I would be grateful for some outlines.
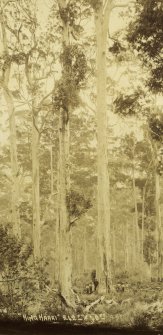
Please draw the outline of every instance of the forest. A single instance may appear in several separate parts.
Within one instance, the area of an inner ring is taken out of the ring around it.
[[[157,328],[163,325],[163,123],[163,0],[0,0],[0,186],[0,318],[35,320],[39,319],[94,324],[106,324],[113,327]]]

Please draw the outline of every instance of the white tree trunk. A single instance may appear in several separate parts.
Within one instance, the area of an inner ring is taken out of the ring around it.
[[[54,188],[54,182],[53,178],[54,180],[53,175],[53,145],[51,145],[50,150],[50,161],[51,175],[50,181],[51,189],[51,196],[53,196]]]
[[[70,226],[70,222],[68,206],[69,188],[69,183],[67,182],[69,178],[67,175],[67,167],[69,164],[69,156],[67,150],[67,142],[68,138],[67,138],[69,130],[69,123],[65,124],[65,119],[64,115],[65,111],[62,111],[60,116],[59,137],[59,284],[60,292],[65,301],[67,305],[72,306],[74,305],[72,290],[72,247]]]
[[[145,187],[143,188],[142,203],[142,235],[141,233],[142,248],[141,252],[142,254],[142,265],[144,262],[144,226],[145,210]]]
[[[18,181],[19,171],[17,155],[16,131],[15,116],[14,104],[13,100],[12,95],[8,89],[9,88],[5,88],[4,91],[5,98],[7,105],[8,112],[9,118],[10,141],[10,154],[11,162],[12,182],[11,201],[12,215],[13,231],[14,235],[20,238],[21,236],[20,213],[19,215],[19,179]]]
[[[88,266],[87,263],[87,231],[85,226],[83,229],[84,230],[83,233],[83,266],[84,272],[87,271]]]
[[[140,249],[140,238],[139,233],[138,218],[137,201],[137,196],[135,182],[135,165],[134,167],[135,163],[133,158],[132,178],[133,188],[134,207],[135,213],[134,211],[135,218],[135,222],[136,236],[136,240],[137,252],[137,256],[139,259]]]
[[[126,220],[125,229],[126,227],[125,240],[125,251],[126,265],[126,271],[128,271],[129,261],[129,245],[128,230],[128,223]]]
[[[10,141],[10,153],[11,161],[12,183],[12,192],[11,196],[12,198],[11,203],[12,215],[13,231],[14,235],[20,238],[21,236],[20,218],[19,211],[19,185],[18,178],[19,172],[17,154],[16,132],[15,115],[14,103],[12,94],[9,89],[8,84],[9,86],[10,74],[11,64],[12,63],[8,62],[2,76],[1,81],[1,85],[3,89],[8,111],[9,119]],[[3,51],[4,55],[8,56],[9,55],[8,48],[8,44],[5,26],[4,22],[3,11],[1,14],[1,32],[3,47]]]
[[[59,132],[59,199],[58,207],[59,221],[59,288],[60,294],[65,301],[68,306],[75,307],[75,297],[72,290],[72,239],[70,227],[69,203],[70,191],[69,151],[70,139],[69,122],[70,110],[72,106],[68,105],[60,109]],[[70,46],[70,42],[69,25],[67,21],[65,22],[61,15],[62,26],[63,24],[62,40],[63,44],[63,49]],[[58,4],[61,12],[62,10],[66,10],[67,2],[66,0],[58,0]],[[64,76],[69,76],[69,69],[63,63],[63,70],[62,75],[64,81]]]
[[[115,275],[116,261],[116,235],[115,222],[112,228],[112,253],[113,257],[112,255],[113,263],[113,271]]]
[[[133,244],[133,249],[132,247],[133,255],[133,267],[135,271],[137,267],[137,248],[136,244],[137,238],[136,230],[135,221],[135,213],[133,216],[133,224],[132,237],[132,241],[131,241]]]
[[[60,232],[60,219],[59,215],[60,199],[60,188],[59,171],[59,162],[58,160],[57,169],[57,201],[56,218],[55,235],[55,280],[58,284],[59,280],[59,274],[60,270],[59,270],[60,252],[59,236]]]
[[[108,156],[107,149],[108,151],[107,134],[107,111],[106,88],[106,74],[107,70],[106,65],[107,37],[108,28],[109,22],[109,12],[103,15],[103,9],[101,5],[101,8],[95,12],[96,37],[97,43],[97,112],[97,130],[98,152],[98,213],[97,236],[97,276],[99,283],[99,292],[108,291],[108,287],[111,286],[111,257],[110,224],[110,188],[109,184],[108,163]]]
[[[39,176],[39,133],[37,127],[37,117],[33,115],[32,132],[32,194],[33,214],[33,238],[34,256],[35,260],[40,259],[41,255],[40,244],[41,235],[40,228],[40,203]]]
[[[161,280],[162,280],[163,276],[163,230],[161,217],[160,200],[160,177],[158,173],[156,171],[155,176],[155,197],[156,213],[156,217],[158,236],[158,274],[158,279]]]

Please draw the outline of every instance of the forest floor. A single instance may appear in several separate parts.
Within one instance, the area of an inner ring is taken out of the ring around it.
[[[74,291],[76,292],[76,304],[75,308],[67,307],[55,290],[49,290],[47,294],[43,295],[39,303],[35,300],[36,296],[31,304],[32,307],[28,308],[24,312],[19,309],[12,314],[9,309],[4,314],[2,310],[0,317],[0,322],[7,318],[8,320],[17,318],[22,319],[28,323],[27,321],[32,322],[39,321],[52,322],[53,324],[61,323],[77,325],[99,325],[113,329],[130,329],[145,330],[143,329],[159,330],[161,335],[163,331],[163,282],[137,282],[115,285],[114,289],[109,293],[101,295],[97,292],[89,293],[83,293],[83,286],[74,287]]]
[[[118,293],[116,289],[112,292],[105,295],[101,296],[97,293],[87,294],[83,294],[79,295],[79,300],[76,315],[84,315],[84,321],[88,323],[107,324],[107,326],[121,328],[128,327],[132,327],[136,328],[141,329],[147,328],[156,329],[163,326],[163,283],[153,282],[149,283],[141,283],[129,284],[123,285],[123,289],[120,293],[121,287],[118,288]]]

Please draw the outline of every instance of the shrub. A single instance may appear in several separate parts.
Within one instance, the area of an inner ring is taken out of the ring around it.
[[[0,306],[1,310],[7,309],[7,314],[10,316],[14,314],[32,313],[38,310],[41,303],[43,293],[45,292],[46,285],[48,281],[47,275],[43,269],[44,265],[42,260],[42,266],[38,262],[37,266],[34,262],[31,245],[21,242],[14,236],[10,232],[7,228],[0,225],[0,268],[1,274],[0,289],[1,301]]]

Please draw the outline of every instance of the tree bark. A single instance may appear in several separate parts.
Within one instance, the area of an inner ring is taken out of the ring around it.
[[[158,242],[157,240],[158,246],[158,280],[162,280],[163,276],[163,230],[161,217],[160,200],[160,177],[156,170],[155,177],[155,199],[156,213],[156,217],[158,236]]]
[[[107,137],[107,111],[106,88],[106,60],[107,38],[108,29],[109,23],[110,11],[110,7],[108,6],[104,14],[103,11],[103,3],[99,9],[95,11],[96,40],[97,42],[97,58],[96,62],[97,70],[97,134],[98,150],[97,148],[98,160],[98,212],[97,235],[97,245],[98,251],[97,258],[98,262],[97,271],[97,276],[99,283],[99,292],[107,292],[109,287],[111,287],[111,253],[110,220],[110,192],[108,168],[108,156],[107,152],[108,148]]]
[[[135,215],[133,215],[133,227],[132,232],[133,242],[132,240],[133,246],[132,250],[133,252],[133,264],[134,270],[136,270],[137,258],[137,252],[136,239],[137,241],[136,236],[137,238],[135,223]]]
[[[87,270],[87,231],[85,225],[83,229],[84,230],[83,235],[83,267],[85,273]]]
[[[134,158],[133,160],[132,177],[133,191],[134,205],[135,213],[134,211],[135,218],[135,222],[136,238],[136,243],[137,251],[137,255],[139,258],[140,248],[140,240],[139,233],[138,218],[137,201],[136,187],[135,182],[135,167]]]
[[[32,135],[32,194],[33,214],[33,238],[34,256],[35,260],[39,260],[41,256],[41,245],[40,247],[41,242],[40,221],[40,190],[39,181],[40,183],[39,176],[39,138],[40,138],[37,126],[37,117],[35,114],[35,110],[33,110]]]
[[[112,253],[113,265],[112,272],[112,276],[113,280],[115,278],[116,270],[116,235],[115,222],[114,225],[112,227]]]
[[[3,73],[3,75],[1,79],[1,85],[3,89],[6,102],[8,111],[9,119],[10,141],[10,152],[11,164],[12,180],[11,203],[12,216],[13,230],[14,235],[20,238],[21,236],[20,216],[19,211],[19,180],[18,182],[19,171],[17,155],[16,131],[15,114],[14,103],[12,94],[8,87],[10,78],[11,62],[10,64],[10,61],[5,64],[5,69]],[[0,22],[1,20],[1,27],[3,47],[3,51],[6,56],[9,56],[8,48],[8,44],[4,22],[3,17],[3,13],[1,13]]]
[[[142,232],[141,236],[142,244],[142,251],[141,249],[142,257],[142,266],[144,262],[144,225],[145,209],[145,187],[143,187],[142,202]]]
[[[64,300],[66,305],[73,307],[75,306],[75,297],[72,290],[72,239],[70,225],[69,205],[70,189],[70,176],[69,165],[70,167],[69,156],[70,135],[69,126],[69,119],[71,107],[72,106],[68,105],[67,106],[60,108],[59,129],[59,195],[58,211],[59,217],[59,290],[60,294]],[[61,14],[61,19],[63,28],[62,37],[62,43],[63,49],[70,46],[70,41],[69,26],[68,22],[65,22]],[[64,64],[62,64],[62,76],[63,82],[66,77],[70,75],[68,67]],[[67,3],[66,0],[58,0],[59,10],[60,8],[60,14],[62,10],[66,10]]]
[[[72,246],[70,226],[70,222],[68,206],[69,189],[69,185],[68,180],[69,176],[67,176],[67,167],[69,164],[69,156],[67,150],[67,146],[69,122],[65,123],[65,112],[63,109],[60,116],[59,135],[59,248],[60,246],[59,253],[59,287],[60,293],[68,306],[74,306],[74,301],[72,291]]]
[[[41,257],[41,233],[40,210],[40,191],[39,164],[39,152],[40,134],[38,122],[38,115],[39,111],[38,110],[36,90],[36,83],[37,81],[34,74],[31,73],[29,65],[29,56],[26,57],[25,65],[25,69],[26,77],[27,81],[32,93],[31,92],[32,104],[32,141],[31,145],[32,157],[32,204],[33,210],[32,208],[33,220],[33,252],[35,261],[40,259]]]
[[[55,280],[58,284],[59,282],[59,277],[60,269],[59,265],[60,259],[60,244],[59,242],[60,226],[59,208],[60,204],[60,189],[59,172],[59,161],[58,159],[57,168],[57,200],[56,217],[55,235]]]
[[[51,145],[50,150],[50,162],[51,176],[50,180],[51,190],[51,196],[53,196],[54,188],[54,182],[53,178],[54,180],[53,175],[53,145]]]
[[[14,104],[13,100],[12,95],[8,88],[4,88],[4,93],[8,111],[9,119],[10,140],[10,155],[11,161],[12,181],[11,202],[12,215],[13,231],[14,235],[18,237],[19,238],[21,238],[21,227],[20,223],[19,204],[19,179],[18,181],[19,171],[17,155],[16,131],[15,116]]]
[[[126,271],[128,271],[129,259],[129,245],[128,230],[128,223],[126,220],[125,229],[126,227],[125,242],[125,265]]]

